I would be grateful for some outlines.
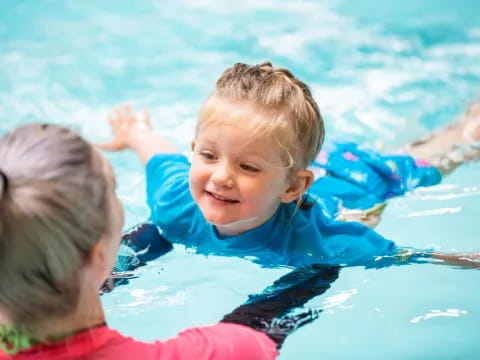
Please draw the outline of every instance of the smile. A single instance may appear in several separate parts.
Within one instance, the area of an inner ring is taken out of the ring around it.
[[[239,201],[237,200],[232,199],[216,194],[213,193],[205,190],[206,193],[211,197],[216,200],[231,203],[239,203]]]

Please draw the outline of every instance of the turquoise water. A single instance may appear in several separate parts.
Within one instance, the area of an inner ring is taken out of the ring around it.
[[[73,126],[91,140],[104,140],[110,135],[105,119],[113,105],[128,101],[137,108],[150,108],[156,129],[175,142],[182,151],[187,151],[198,110],[222,70],[235,62],[258,62],[268,59],[291,70],[310,84],[326,119],[328,132],[355,140],[394,147],[452,121],[470,101],[480,98],[480,26],[478,1],[359,1],[241,1],[213,0],[164,2],[160,1],[3,1],[0,15],[0,132],[30,121],[49,121]],[[414,265],[376,270],[345,268],[328,293],[312,300],[307,306],[325,309],[318,320],[292,334],[283,347],[280,359],[420,359],[477,359],[480,312],[479,271],[429,265]],[[171,337],[184,327],[215,322],[246,299],[247,295],[260,291],[289,269],[264,269],[244,259],[199,255],[178,245],[170,254],[140,269],[141,277],[103,297],[109,324],[123,332],[147,340]],[[449,251],[480,251],[480,229],[478,225],[480,190],[479,164],[464,165],[440,186],[421,190],[390,202],[378,231],[400,244]],[[131,153],[109,155],[119,179],[119,194],[127,210],[127,227],[148,217],[145,201],[142,167]]]

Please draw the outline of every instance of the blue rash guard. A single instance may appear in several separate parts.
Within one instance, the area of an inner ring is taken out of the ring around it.
[[[442,177],[438,169],[420,159],[415,159],[409,155],[399,154],[384,154],[364,148],[354,143],[329,143],[324,146],[317,156],[311,167],[318,178],[309,189],[310,193],[314,194],[326,204],[332,214],[336,213],[339,202],[344,207],[350,209],[367,209],[392,197],[402,195],[420,186],[430,186],[438,184]]]
[[[163,236],[171,242],[184,244],[189,247],[194,247],[198,253],[247,257],[266,266],[279,265],[295,266],[316,263],[330,264],[374,266],[375,258],[379,256],[392,255],[396,252],[396,245],[391,241],[386,239],[371,229],[359,223],[335,221],[330,210],[322,201],[315,201],[309,209],[295,211],[296,203],[282,204],[273,216],[267,222],[256,228],[235,236],[224,236],[219,234],[214,225],[208,223],[204,218],[199,208],[193,199],[189,189],[188,176],[190,165],[186,157],[178,154],[157,154],[149,161],[146,168],[147,180],[147,199],[151,212],[151,219],[161,230]],[[314,200],[310,194],[307,201]]]
[[[362,265],[368,267],[379,267],[425,261],[430,255],[429,251],[420,251],[409,248],[397,248],[393,242],[384,238],[374,231],[360,223],[335,221],[342,207],[349,209],[368,209],[394,196],[401,195],[417,187],[436,185],[442,178],[438,170],[427,163],[407,155],[383,155],[351,143],[333,143],[325,145],[310,168],[316,174],[316,180],[310,188],[306,203],[313,202],[312,208],[295,210],[296,204],[282,204],[270,220],[256,228],[235,236],[221,236],[213,225],[207,223],[191,196],[188,184],[189,161],[183,155],[161,154],[154,156],[147,165],[147,198],[151,213],[151,219],[154,223],[143,223],[124,234],[122,238],[122,247],[115,268],[115,281],[123,281],[132,274],[122,273],[133,269],[171,250],[171,241],[195,248],[199,253],[247,257],[265,266],[286,265],[294,266],[311,264],[344,265]]]

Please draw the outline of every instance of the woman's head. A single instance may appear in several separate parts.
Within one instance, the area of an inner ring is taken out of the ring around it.
[[[285,165],[293,170],[306,168],[314,159],[324,141],[324,124],[318,107],[307,85],[295,77],[286,69],[273,67],[271,63],[267,62],[262,64],[252,66],[238,63],[227,69],[217,81],[215,90],[207,100],[201,112],[196,131],[197,135],[204,128],[218,121],[231,121],[244,120],[241,113],[228,119],[220,118],[217,113],[220,108],[227,106],[233,108],[237,105],[246,105],[250,107],[254,116],[249,115],[249,122],[244,124],[252,130],[252,137],[258,137],[269,139],[272,145],[277,147],[284,159]]]
[[[71,130],[53,125],[36,124],[18,128],[0,139],[0,201],[0,308],[7,313],[13,323],[28,329],[45,320],[65,316],[76,309],[80,291],[79,278],[81,269],[91,260],[92,249],[103,239],[119,238],[123,219],[118,201],[114,195],[114,178],[108,162],[84,140]],[[113,263],[114,254],[105,262]]]

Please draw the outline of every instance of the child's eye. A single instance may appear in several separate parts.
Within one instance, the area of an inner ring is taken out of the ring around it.
[[[251,172],[255,172],[255,173],[260,171],[261,170],[251,165],[247,164],[240,164],[240,168],[246,171]]]
[[[213,154],[209,152],[200,152],[199,154],[203,159],[208,160],[215,160],[216,158],[217,157]]]

